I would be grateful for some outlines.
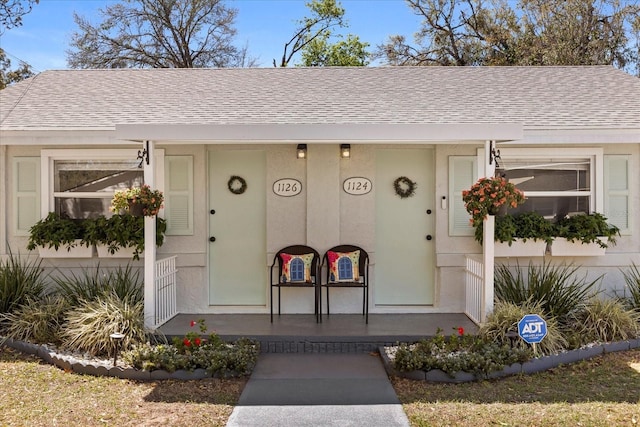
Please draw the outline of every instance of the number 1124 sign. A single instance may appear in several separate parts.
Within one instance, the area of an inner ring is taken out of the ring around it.
[[[372,184],[370,180],[366,178],[362,177],[352,177],[347,179],[343,183],[343,190],[347,193],[353,195],[361,195],[366,194],[370,192],[372,188]]]

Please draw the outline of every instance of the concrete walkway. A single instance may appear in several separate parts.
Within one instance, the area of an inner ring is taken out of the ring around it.
[[[258,362],[227,424],[228,427],[267,426],[341,426],[395,426],[408,427],[409,423],[384,369],[378,354],[328,353],[266,353],[259,356]]]

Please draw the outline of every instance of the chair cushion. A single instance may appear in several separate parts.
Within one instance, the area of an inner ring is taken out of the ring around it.
[[[314,255],[313,253],[308,254],[296,255],[284,253],[280,253],[280,257],[282,261],[282,276],[280,279],[281,283],[311,283],[311,268]]]
[[[329,263],[329,282],[355,282],[359,281],[359,267],[360,249],[352,252],[338,252],[328,251],[327,256]]]

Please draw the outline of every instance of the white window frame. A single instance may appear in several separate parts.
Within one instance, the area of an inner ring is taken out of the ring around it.
[[[54,150],[41,150],[41,214],[43,218],[55,209],[55,197],[69,196],[67,193],[56,193],[54,190],[54,176],[55,170],[54,165],[55,161],[68,160],[72,161],[91,160],[101,161],[102,160],[136,160],[139,149],[54,149]],[[164,149],[156,149],[154,159],[156,170],[156,183],[155,188],[164,191]],[[79,192],[72,195],[83,198],[96,197],[95,193],[85,193]]]
[[[552,158],[556,161],[560,161],[564,158],[569,159],[584,158],[590,160],[590,181],[589,204],[590,212],[604,213],[604,170],[603,149],[595,147],[567,148],[563,147],[535,148],[499,148],[502,159],[519,159],[525,160],[544,159]],[[478,168],[480,176],[485,176],[484,153],[484,148],[479,148],[477,154],[478,164]],[[535,197],[553,197],[558,195],[558,192],[544,192],[535,192]],[[582,191],[574,192],[562,192],[562,196],[583,196],[588,192]],[[502,160],[498,159],[498,164]]]

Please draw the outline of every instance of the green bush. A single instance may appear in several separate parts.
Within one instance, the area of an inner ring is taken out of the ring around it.
[[[571,312],[582,305],[597,292],[596,286],[603,276],[589,282],[585,278],[578,278],[576,274],[578,268],[571,265],[553,265],[544,261],[542,265],[535,265],[530,262],[526,275],[518,264],[513,272],[512,267],[505,265],[496,266],[495,285],[495,296],[498,301],[512,303],[516,305],[521,305],[528,302],[539,303],[543,310],[544,317],[553,317],[562,325],[566,323],[567,319]]]
[[[35,261],[23,261],[19,256],[15,256],[10,252],[8,258],[4,261],[0,260],[0,313],[10,313],[17,309],[23,304],[27,303],[28,299],[39,299],[44,290],[44,280],[43,271],[41,267],[41,260]]]
[[[87,352],[95,356],[102,356],[109,355],[113,349],[113,343],[110,335],[114,333],[123,333],[124,337],[121,342],[121,349],[127,349],[136,344],[147,342],[149,335],[144,325],[144,305],[140,302],[134,303],[126,299],[122,299],[113,293],[102,295],[93,300],[81,300],[78,306],[68,312],[62,332],[63,347],[71,350]]]
[[[485,376],[491,372],[500,370],[507,366],[517,362],[523,362],[529,359],[532,354],[529,348],[512,348],[508,345],[504,345],[486,340],[480,337],[464,334],[460,336],[454,335],[445,338],[439,330],[434,338],[422,340],[414,344],[401,344],[397,347],[393,362],[394,368],[402,372],[418,370],[427,371],[435,369],[439,369],[453,377],[458,372],[466,372]]]
[[[640,330],[640,313],[632,309],[627,309],[622,301],[617,299],[608,299],[594,298],[572,314],[572,321],[569,330],[574,338],[582,345],[594,342],[607,342],[618,341],[636,338]]]
[[[62,297],[55,295],[49,295],[39,299],[28,299],[26,303],[13,312],[0,314],[0,321],[7,326],[2,330],[7,338],[22,341],[27,341],[35,343],[44,344],[50,343],[59,344],[62,324],[69,307],[67,303]]]
[[[484,339],[490,342],[494,342],[500,345],[509,345],[521,349],[531,349],[531,345],[527,343],[518,336],[518,323],[526,314],[537,314],[544,318],[547,324],[547,334],[543,340],[535,346],[538,354],[554,354],[567,348],[568,344],[564,337],[561,329],[556,320],[545,313],[540,302],[526,301],[523,303],[517,304],[503,301],[496,304],[492,313],[487,316],[487,320],[481,324],[478,334]]]
[[[640,269],[634,262],[629,269],[630,270],[622,272],[627,286],[626,289],[629,293],[628,297],[625,292],[624,298],[631,308],[633,308],[640,313]]]
[[[82,239],[84,233],[83,220],[74,220],[66,218],[62,218],[54,212],[50,212],[46,218],[42,219],[32,226],[30,230],[30,237],[28,242],[27,249],[33,250],[37,247],[55,248],[57,250],[62,246],[69,250],[76,245],[76,239]]]
[[[147,343],[135,346],[130,350],[123,353],[123,360],[135,368],[150,371],[162,369],[171,372],[180,369],[192,371],[199,368],[204,369],[211,375],[232,376],[240,376],[250,374],[256,363],[259,352],[259,344],[253,340],[242,338],[233,343],[225,343],[213,334],[208,338],[203,338],[199,344],[193,343],[185,347],[164,344],[154,345]]]
[[[608,248],[608,244],[616,245],[616,236],[620,236],[619,228],[608,223],[606,217],[598,213],[591,214],[579,214],[560,218],[556,223],[556,233],[557,237],[562,237],[572,242],[576,241],[584,244],[595,243],[604,248]],[[607,243],[600,240],[601,237],[607,237]]]
[[[84,301],[93,301],[99,298],[114,294],[121,300],[135,304],[143,302],[143,286],[139,270],[135,270],[129,265],[108,269],[102,268],[98,265],[93,269],[85,268],[79,276],[72,272],[53,278],[57,292],[61,295],[74,307],[79,305]]]

